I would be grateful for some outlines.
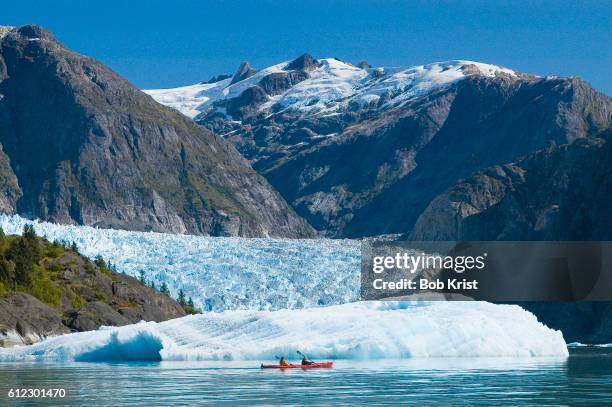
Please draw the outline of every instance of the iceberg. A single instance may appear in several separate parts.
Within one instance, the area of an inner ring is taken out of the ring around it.
[[[4,349],[0,348],[0,361],[148,361],[273,360],[275,355],[294,355],[297,349],[315,359],[366,359],[450,357],[535,357],[546,356],[567,357],[568,351],[561,332],[552,330],[537,321],[534,315],[515,305],[498,305],[482,302],[449,303],[441,302],[361,302],[309,309],[272,311],[238,310],[194,315],[159,323],[147,322],[116,328],[102,328],[93,332],[74,333],[51,338],[33,345]]]
[[[32,224],[38,234],[52,241],[75,242],[82,253],[91,258],[99,255],[113,263],[118,271],[136,277],[143,271],[147,281],[153,281],[158,288],[164,281],[168,286],[171,294],[176,298],[179,289],[183,289],[187,297],[192,297],[196,306],[206,311],[220,311],[232,309],[248,309],[271,310],[289,308],[298,308],[346,303],[357,300],[359,296],[360,242],[349,240],[315,239],[307,240],[283,239],[267,239],[212,237],[104,229],[86,226],[64,225],[29,220],[18,216],[0,215],[0,225],[6,234],[21,234],[25,224]]]

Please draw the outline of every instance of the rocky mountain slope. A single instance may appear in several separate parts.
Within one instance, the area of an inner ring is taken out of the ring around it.
[[[414,240],[606,240],[612,239],[612,204],[609,198],[612,194],[612,129],[594,136],[577,140],[573,143],[547,148],[505,165],[491,167],[462,180],[434,199],[420,216],[408,238]]]
[[[462,180],[434,199],[419,217],[413,230],[405,238],[416,240],[532,240],[604,241],[612,240],[612,142],[612,130],[608,130],[594,136],[577,140],[573,143],[547,148],[508,164],[491,167]],[[519,304],[537,315],[540,321],[552,328],[562,330],[567,342],[610,343],[612,339],[612,303],[603,301],[581,301],[577,302],[528,302]],[[601,279],[610,279],[610,270],[604,268]]]
[[[147,230],[214,235],[302,237],[312,235],[311,227],[294,212],[264,178],[257,174],[232,146],[173,110],[160,105],[99,62],[68,50],[47,31],[37,26],[28,25],[15,28],[3,28],[0,38],[0,210],[61,223],[72,223],[138,230]]]
[[[134,278],[114,272],[101,258],[92,261],[78,253],[75,249],[59,243],[52,243],[36,236],[33,229],[26,228],[22,236],[4,236],[0,228],[0,346],[8,346],[33,343],[50,336],[75,331],[93,330],[103,325],[121,326],[142,321],[161,321],[186,315],[183,308],[170,297],[144,285]]]
[[[147,91],[158,101],[179,110],[231,141],[278,190],[289,203],[316,228],[331,236],[357,237],[410,232],[434,198],[462,179],[491,166],[510,163],[522,156],[551,146],[565,144],[597,134],[611,125],[612,100],[578,78],[536,77],[515,72],[509,69],[470,61],[453,61],[406,68],[372,68],[366,63],[356,66],[334,59],[316,60],[307,54],[299,58],[255,72],[251,70],[242,80],[228,79],[176,89]],[[245,69],[243,65],[234,78]]]

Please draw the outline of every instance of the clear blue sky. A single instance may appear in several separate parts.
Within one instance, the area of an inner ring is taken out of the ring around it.
[[[99,59],[142,88],[168,87],[199,82],[219,73],[232,73],[242,60],[247,60],[258,69],[308,52],[317,57],[333,56],[353,62],[366,59],[373,65],[412,65],[451,59],[469,59],[507,66],[521,71],[538,74],[579,75],[600,90],[612,95],[612,1],[450,1],[446,2],[374,0],[230,1],[135,0],[75,1],[30,1],[4,1],[0,14],[0,25],[39,24],[49,28],[67,47]]]

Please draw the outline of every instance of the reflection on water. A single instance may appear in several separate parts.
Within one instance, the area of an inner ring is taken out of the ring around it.
[[[490,405],[495,403],[508,405],[525,404],[576,404],[593,403],[612,406],[612,349],[583,348],[572,350],[569,359],[509,359],[501,358],[429,359],[361,361],[336,361],[334,369],[308,370],[260,370],[257,362],[197,362],[124,363],[120,364],[104,363],[19,363],[0,363],[0,404],[6,404],[8,389],[13,388],[65,388],[68,396],[64,403],[70,405],[190,405],[202,403],[237,405],[242,404],[331,404],[335,405],[362,404],[442,404],[449,405],[470,404]],[[19,405],[29,405],[21,399]]]

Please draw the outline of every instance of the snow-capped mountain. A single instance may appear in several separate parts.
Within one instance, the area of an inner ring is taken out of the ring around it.
[[[253,73],[240,81],[234,82],[235,76],[211,83],[203,83],[170,89],[144,90],[160,103],[174,108],[192,119],[203,113],[219,112],[226,113],[222,103],[238,97],[246,90],[255,86],[266,88],[266,82],[287,78],[291,72],[300,71],[292,68],[299,60],[309,60],[313,62],[309,69],[301,70],[307,73],[303,78],[290,86],[281,87],[272,92],[266,92],[267,96],[257,107],[256,112],[273,111],[278,114],[284,111],[292,111],[319,116],[335,114],[342,110],[356,107],[378,105],[382,108],[396,107],[410,100],[471,75],[482,75],[488,77],[499,75],[517,76],[514,71],[499,66],[464,60],[449,61],[409,67],[359,67],[335,58],[327,58],[314,61],[306,54],[294,61],[286,61]],[[241,119],[230,114],[231,119]]]
[[[174,107],[232,143],[252,164],[312,226],[330,236],[359,237],[386,234],[410,234],[419,218],[434,199],[461,180],[489,167],[511,163],[524,156],[553,145],[564,145],[577,139],[596,135],[612,125],[612,100],[577,78],[539,77],[484,63],[460,60],[404,68],[370,67],[365,63],[354,65],[331,58],[317,60],[306,54],[292,61],[283,62],[258,72],[244,63],[231,78],[175,89],[148,91],[159,102]],[[529,238],[533,231],[519,227],[515,239]]]

